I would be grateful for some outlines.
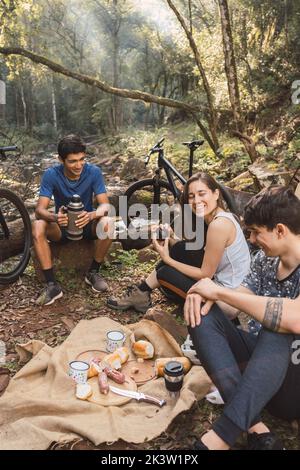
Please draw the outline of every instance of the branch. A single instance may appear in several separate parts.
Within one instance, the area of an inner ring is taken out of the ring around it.
[[[200,54],[193,36],[191,32],[188,28],[186,24],[184,19],[171,0],[167,0],[168,5],[173,11],[184,31],[188,40],[194,55],[197,67],[201,75],[204,87],[207,97],[209,107],[211,116],[213,121],[216,121],[214,106],[214,100],[211,91],[201,59]]]
[[[249,144],[249,145],[253,144],[253,142],[251,138],[248,135],[244,134],[237,130],[233,130],[232,133],[233,136],[237,137],[241,140]]]
[[[124,98],[143,101],[149,103],[155,103],[159,105],[175,108],[183,109],[192,114],[199,112],[199,108],[180,101],[166,98],[135,90],[123,89],[111,86],[105,82],[95,78],[69,70],[61,65],[46,58],[20,47],[0,47],[0,52],[4,55],[20,55],[29,58],[32,62],[43,65],[55,72],[74,79],[87,85],[95,87],[107,93],[119,96]]]

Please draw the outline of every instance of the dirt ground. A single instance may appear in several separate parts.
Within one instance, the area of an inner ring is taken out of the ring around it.
[[[97,296],[85,285],[81,276],[67,271],[58,273],[58,278],[64,290],[64,296],[53,305],[43,308],[36,306],[35,301],[42,286],[36,276],[32,264],[28,267],[25,273],[19,281],[13,285],[0,288],[0,339],[5,341],[7,348],[7,362],[6,366],[9,370],[12,377],[20,368],[15,350],[16,343],[24,343],[31,339],[40,339],[52,347],[62,343],[77,323],[82,319],[90,319],[100,316],[107,316],[124,324],[137,322],[143,316],[133,311],[118,313],[106,307],[106,300],[112,293],[120,295],[126,286],[144,277],[153,268],[153,261],[145,264],[137,263],[136,255],[125,254],[113,265],[108,266],[103,272],[109,283],[110,288],[108,292]],[[195,438],[206,430],[210,428],[211,424],[222,411],[222,406],[212,405],[205,400],[201,400],[193,406],[191,410],[178,416],[166,432],[159,437],[147,443],[136,445],[123,442],[107,443],[97,447],[99,449],[116,449],[120,450],[131,449],[188,449]],[[300,449],[299,428],[299,423],[295,421],[291,423],[275,419],[268,414],[264,412],[264,420],[283,440],[287,449]],[[53,443],[51,449],[97,449],[93,444],[83,439],[77,439],[74,443],[63,446]],[[154,304],[171,312],[175,306],[168,303],[159,292],[153,296]],[[236,449],[244,449],[247,443],[244,436],[237,443]]]

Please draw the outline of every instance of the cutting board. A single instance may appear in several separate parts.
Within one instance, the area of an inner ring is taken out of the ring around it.
[[[156,377],[155,370],[155,361],[149,359],[139,362],[135,359],[131,359],[122,365],[121,370],[127,378],[131,378],[137,385],[141,385]],[[88,362],[93,358],[101,360],[109,353],[101,350],[89,350],[81,353],[77,355],[76,360]],[[139,370],[135,373],[133,373],[134,368]]]
[[[156,377],[155,370],[155,361],[148,359],[143,362],[139,362],[136,360],[130,360],[123,364],[121,369],[124,374],[128,377],[135,381],[136,385],[141,385],[155,378]],[[138,370],[134,373],[135,368]]]
[[[109,391],[107,395],[101,394],[99,389],[98,380],[98,375],[89,379],[88,382],[92,388],[93,394],[87,400],[91,402],[99,405],[106,406],[117,406],[122,405],[130,401],[132,399],[129,397],[125,397],[114,393]],[[128,390],[136,391],[137,387],[136,383],[131,379],[128,376],[124,384],[118,384],[108,378],[108,383],[116,387]]]

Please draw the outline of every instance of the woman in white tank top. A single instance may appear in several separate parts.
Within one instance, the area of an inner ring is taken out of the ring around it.
[[[233,288],[239,286],[248,272],[250,265],[250,258],[248,246],[240,226],[233,215],[225,210],[219,185],[208,173],[197,173],[188,180],[184,188],[182,202],[183,208],[188,208],[191,216],[188,220],[184,220],[184,229],[188,224],[193,226],[195,221],[201,220],[203,229],[203,218],[207,229],[205,248],[190,249],[189,244],[186,240],[175,240],[172,236],[163,243],[153,239],[153,244],[161,259],[156,268],[146,279],[137,285],[130,286],[122,298],[112,298],[108,300],[108,305],[117,310],[125,310],[132,307],[139,311],[146,311],[151,305],[150,293],[154,288],[161,287],[167,296],[176,302],[183,303],[190,288],[199,280],[206,277],[213,278],[222,285]],[[192,232],[194,227],[190,227]]]

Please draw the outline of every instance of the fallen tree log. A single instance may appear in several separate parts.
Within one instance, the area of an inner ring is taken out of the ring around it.
[[[24,227],[22,219],[17,219],[17,220],[10,222],[8,226],[10,233],[10,239],[0,239],[0,263],[10,258],[19,254],[23,252],[24,246]]]

